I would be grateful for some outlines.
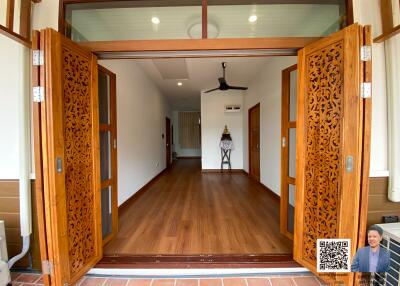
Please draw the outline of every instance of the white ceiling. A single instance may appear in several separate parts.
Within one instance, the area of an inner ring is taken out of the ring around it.
[[[156,84],[160,90],[169,100],[172,110],[200,110],[200,97],[201,91],[205,91],[219,86],[218,78],[222,76],[222,71],[221,62],[227,62],[226,77],[228,84],[238,86],[248,86],[254,77],[255,78],[262,68],[268,62],[269,58],[265,57],[254,57],[250,58],[190,58],[184,59],[187,67],[188,79],[179,80],[177,79],[164,79],[157,67],[151,59],[129,60],[133,61],[139,65],[144,73]],[[173,63],[174,60],[181,64],[182,59],[166,59],[170,68],[170,72],[163,69],[164,77],[168,77],[168,74],[176,74]],[[180,88],[177,84],[178,81],[182,81],[183,84]],[[243,91],[229,91],[240,93]],[[157,59],[157,65],[161,64]]]
[[[304,4],[295,4],[265,5],[217,5],[208,7],[208,21],[215,29],[218,38],[267,37],[290,36],[320,36],[338,28],[338,22],[340,15],[338,5]],[[115,8],[73,10],[71,19],[75,41],[79,39],[78,34],[88,41],[145,39],[180,39],[189,38],[188,32],[192,26],[197,27],[196,39],[201,37],[200,25],[201,21],[201,6],[183,6],[179,7],[151,7]],[[250,23],[248,19],[250,15],[257,15],[258,19],[255,23]],[[160,24],[152,24],[151,18],[157,16],[160,20]]]

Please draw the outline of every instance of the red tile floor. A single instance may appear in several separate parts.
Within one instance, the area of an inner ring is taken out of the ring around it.
[[[276,275],[272,276],[252,277],[241,277],[237,278],[229,277],[217,278],[219,277],[207,278],[161,278],[149,279],[109,277],[104,277],[86,276],[75,285],[80,286],[318,286],[325,285],[315,277],[311,275],[298,276]],[[19,286],[38,286],[43,285],[42,283],[41,275],[37,274],[19,273],[12,273],[13,280],[12,285]]]

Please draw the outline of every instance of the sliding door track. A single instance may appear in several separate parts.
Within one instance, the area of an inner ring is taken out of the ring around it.
[[[293,254],[231,254],[227,255],[223,254],[206,254],[204,255],[126,255],[104,256],[94,268],[179,268],[288,268],[301,267],[293,259]]]

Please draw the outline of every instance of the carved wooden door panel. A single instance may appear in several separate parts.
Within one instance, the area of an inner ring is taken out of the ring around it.
[[[365,103],[360,94],[360,86],[363,79],[363,64],[360,59],[360,48],[363,42],[364,30],[360,25],[355,24],[309,45],[298,53],[298,74],[297,131],[296,152],[297,156],[296,173],[296,199],[294,249],[294,259],[317,274],[317,238],[351,238],[351,258],[354,256],[361,234],[365,232],[365,226],[362,220],[366,220],[360,208],[365,207],[363,199],[367,190],[360,190],[368,171],[363,164],[369,153],[364,147],[370,138],[362,133],[365,126]],[[344,285],[353,285],[353,276],[350,272],[343,274],[318,275],[328,282],[343,281]]]
[[[44,67],[41,76],[45,92],[45,99],[41,106],[43,165],[44,198],[46,231],[49,261],[53,265],[50,276],[52,285],[72,285],[81,278],[102,256],[101,217],[100,207],[99,144],[99,129],[97,83],[98,79],[97,60],[93,54],[83,49],[54,30],[48,29],[40,31],[41,46],[44,51]]]

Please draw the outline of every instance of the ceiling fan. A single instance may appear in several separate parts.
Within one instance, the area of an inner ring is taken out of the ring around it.
[[[219,84],[220,84],[218,88],[215,88],[204,92],[204,93],[208,93],[217,90],[230,90],[228,89],[237,90],[246,90],[249,88],[245,87],[231,86],[227,84],[225,77],[226,62],[222,62],[223,73],[223,77],[218,78]]]

